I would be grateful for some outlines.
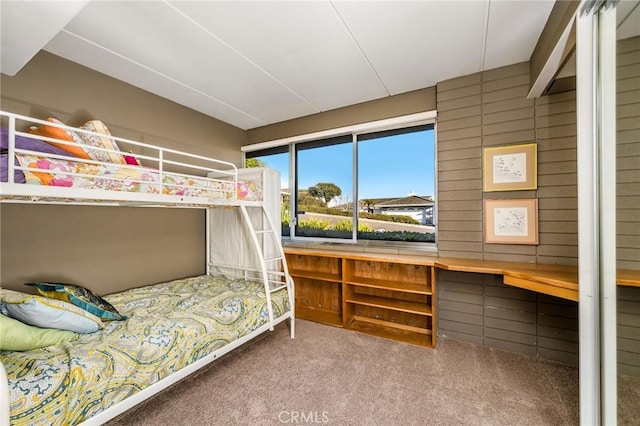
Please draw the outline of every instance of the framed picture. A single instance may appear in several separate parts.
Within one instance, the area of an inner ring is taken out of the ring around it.
[[[538,199],[506,199],[504,200],[484,200],[485,243],[515,244],[523,244],[538,245]]]
[[[537,143],[485,148],[483,159],[483,179],[485,192],[500,191],[533,190],[537,189]]]

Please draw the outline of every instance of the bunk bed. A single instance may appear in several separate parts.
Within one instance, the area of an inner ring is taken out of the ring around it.
[[[14,308],[24,302],[64,308],[95,322],[97,330],[60,331],[71,334],[55,344],[35,349],[0,350],[0,425],[77,424],[102,424],[227,353],[287,320],[294,338],[294,287],[273,218],[265,209],[262,174],[248,174],[252,180],[242,180],[238,169],[231,163],[112,136],[101,122],[93,121],[90,126],[73,128],[53,119],[39,119],[0,111],[2,129],[0,151],[0,203],[41,203],[89,205],[173,207],[206,209],[207,243],[206,275],[144,286],[101,297],[93,294],[83,300],[75,287],[46,283],[35,283],[40,295],[26,294],[0,288],[0,309],[3,322],[22,320]],[[211,230],[221,223],[224,230],[224,239],[212,237]]]

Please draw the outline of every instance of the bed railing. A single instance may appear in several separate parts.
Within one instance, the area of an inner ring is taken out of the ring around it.
[[[9,394],[8,384],[8,380],[5,369],[1,361],[0,364],[0,426],[9,426],[10,409]]]
[[[110,202],[132,204],[138,203],[147,205],[164,204],[200,205],[233,203],[237,202],[238,169],[233,163],[204,156],[69,126],[55,122],[0,111],[1,124],[8,128],[6,145],[7,163],[0,163],[0,167],[6,167],[7,180],[0,183],[0,200],[4,202],[63,201],[80,203],[84,200],[91,203]],[[46,126],[61,131],[90,136],[96,140],[106,139],[119,148],[90,145],[31,133],[18,129],[26,129],[32,126]],[[54,154],[18,146],[15,142],[19,136],[22,141],[44,142],[67,151],[71,149],[82,149],[92,158],[81,158],[70,153]],[[138,162],[142,165],[95,160],[100,154],[123,159],[128,156],[130,162]],[[17,182],[18,172],[30,177],[25,184]]]

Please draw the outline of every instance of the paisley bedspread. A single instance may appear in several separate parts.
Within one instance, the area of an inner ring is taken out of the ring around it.
[[[104,297],[128,320],[108,322],[104,330],[83,336],[77,341],[26,352],[0,352],[0,359],[8,372],[12,425],[62,425],[77,424],[221,347],[251,332],[268,321],[268,316],[263,284],[208,276],[199,276],[130,290]],[[288,310],[288,300],[285,290],[273,294],[274,316],[280,316]]]

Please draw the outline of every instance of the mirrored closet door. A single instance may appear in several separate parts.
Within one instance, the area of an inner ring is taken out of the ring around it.
[[[616,311],[616,327],[610,330],[616,333],[616,361],[617,419],[618,425],[636,424],[640,422],[640,314],[640,287],[633,285],[632,280],[626,282],[625,277],[634,278],[640,269],[640,1],[620,1],[615,8],[615,37],[615,66],[616,78],[615,83],[616,167],[616,263],[620,285],[617,286]]]

